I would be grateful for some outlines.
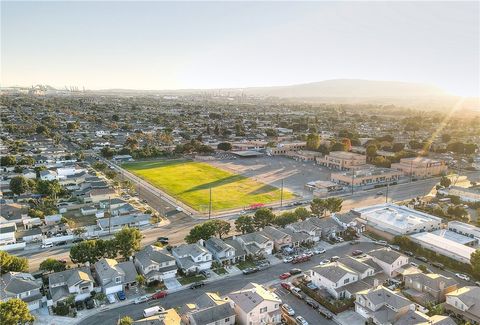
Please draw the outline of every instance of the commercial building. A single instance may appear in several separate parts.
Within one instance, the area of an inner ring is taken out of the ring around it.
[[[425,248],[433,251],[439,254],[446,256],[463,263],[469,264],[471,255],[475,250],[474,248],[463,245],[454,241],[438,235],[433,233],[424,232],[411,235],[410,236],[411,239]]]
[[[480,241],[480,228],[473,225],[457,221],[452,221],[448,222],[448,228],[449,230],[460,234],[468,237],[477,239],[477,241]]]
[[[334,151],[323,157],[316,158],[316,162],[321,165],[334,169],[345,170],[359,169],[364,168],[364,165],[366,165],[366,156],[350,152],[338,151]]]
[[[287,143],[280,143],[275,147],[268,147],[266,151],[268,155],[286,155],[296,151],[303,150],[306,148],[306,142],[289,142]]]
[[[439,229],[441,224],[441,218],[424,213],[410,208],[389,203],[353,209],[350,211],[366,223],[367,227],[379,229],[380,230],[395,235],[402,235]]]
[[[408,175],[414,177],[428,177],[445,173],[447,170],[447,166],[444,161],[440,160],[436,160],[423,157],[415,157],[413,158],[402,158],[399,163],[392,163],[390,168],[400,170],[404,175]]]
[[[402,174],[400,171],[388,168],[381,168],[367,165],[365,168],[360,169],[356,169],[343,172],[333,172],[331,175],[330,180],[335,183],[347,186],[366,186],[380,184],[384,184],[398,181]]]
[[[462,202],[470,202],[474,203],[476,202],[480,202],[480,187],[463,188],[463,187],[456,186],[452,186],[449,188],[440,189],[438,192],[445,195],[449,195],[458,196]]]
[[[438,235],[442,237],[456,242],[460,244],[472,247],[476,247],[478,243],[478,239],[460,234],[456,232],[446,229],[442,229],[434,231],[431,233]]]

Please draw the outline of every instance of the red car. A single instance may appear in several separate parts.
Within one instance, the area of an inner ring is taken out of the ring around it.
[[[292,262],[293,264],[302,263],[310,260],[310,256],[306,255],[305,256],[301,256],[294,258]]]
[[[154,294],[153,294],[151,298],[154,299],[158,299],[165,298],[167,296],[167,292],[165,291],[160,291],[158,292]]]
[[[282,282],[281,285],[284,289],[289,290],[290,290],[291,286],[290,284],[286,282]]]
[[[292,275],[291,274],[287,272],[282,274],[278,277],[283,280],[288,278]]]

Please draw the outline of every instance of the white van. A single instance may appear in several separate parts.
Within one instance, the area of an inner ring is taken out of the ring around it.
[[[50,248],[54,246],[52,242],[48,243],[45,243],[41,245],[41,248]]]
[[[143,315],[146,318],[157,314],[164,311],[164,308],[160,306],[154,306],[149,308],[148,308],[144,310]]]

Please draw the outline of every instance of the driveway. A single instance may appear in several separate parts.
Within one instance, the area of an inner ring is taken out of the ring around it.
[[[335,320],[339,323],[343,325],[364,325],[366,321],[367,320],[353,310],[347,310],[347,311],[340,313],[336,316],[335,315]]]
[[[175,278],[170,278],[168,279],[164,279],[164,283],[168,290],[172,290],[177,289],[181,287],[183,287],[182,286],[179,281]]]

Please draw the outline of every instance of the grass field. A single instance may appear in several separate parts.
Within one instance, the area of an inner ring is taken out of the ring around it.
[[[280,189],[215,167],[205,163],[182,160],[171,160],[167,161],[141,162],[126,163],[121,166],[193,208],[199,211],[204,212],[208,210],[209,200],[209,189],[212,188],[212,210],[216,211],[247,207],[255,203],[272,203],[280,200]],[[292,193],[284,190],[283,197],[286,201],[293,197]]]

